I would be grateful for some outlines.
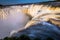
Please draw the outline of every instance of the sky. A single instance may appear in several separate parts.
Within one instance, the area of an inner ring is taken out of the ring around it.
[[[49,1],[54,1],[52,0],[0,0],[0,4],[5,5],[17,4],[19,4],[30,3],[42,2]]]

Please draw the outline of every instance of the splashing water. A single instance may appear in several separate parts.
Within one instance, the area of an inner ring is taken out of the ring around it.
[[[9,36],[10,32],[14,30],[24,29],[25,24],[28,22],[29,18],[28,16],[21,11],[22,7],[20,6],[9,6],[11,7],[7,7],[0,9],[1,10],[0,13],[0,38],[5,38],[3,37]]]
[[[0,29],[0,34],[1,35],[0,38],[2,38],[9,35],[10,34],[10,32],[13,34],[14,32],[17,32],[17,31],[14,31],[14,30],[18,30],[23,28],[24,29],[30,27],[32,25],[36,24],[40,22],[41,23],[41,21],[48,21],[50,18],[56,18],[56,17],[60,17],[59,15],[55,15],[59,13],[60,14],[60,7],[57,7],[55,8],[55,7],[52,7],[47,5],[35,5],[35,4],[29,5],[27,6],[27,9],[25,9],[26,8],[26,6],[24,6],[22,7],[22,6],[9,6],[9,7],[5,7],[5,8],[0,9],[0,27],[2,28]],[[43,25],[46,25],[46,23],[43,23]],[[30,21],[29,18],[32,17]],[[30,17],[27,16],[28,14]],[[50,24],[48,24],[49,26]],[[1,31],[1,30],[3,30]],[[25,7],[25,8],[24,8]],[[28,23],[27,23],[28,22]],[[27,23],[27,24],[26,23]],[[12,30],[13,30],[13,31]],[[11,32],[12,31],[12,32]]]

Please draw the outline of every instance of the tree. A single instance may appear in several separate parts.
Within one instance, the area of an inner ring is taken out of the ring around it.
[[[34,40],[42,40],[39,38],[34,38]]]
[[[6,37],[2,40],[8,40],[10,38]]]
[[[53,38],[49,37],[48,36],[47,40],[55,40]]]
[[[5,37],[4,40],[17,40],[17,37]]]
[[[23,34],[24,35],[22,35],[16,40],[30,40],[29,36]]]

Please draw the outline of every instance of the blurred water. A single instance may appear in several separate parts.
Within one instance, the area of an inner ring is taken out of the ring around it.
[[[10,32],[14,30],[18,30],[24,28],[25,24],[27,23],[28,20],[29,20],[29,17],[27,16],[21,12],[21,9],[19,9],[20,7],[16,7],[16,6],[14,7],[13,5],[12,8],[8,8],[8,7],[7,8],[3,8],[4,11],[3,12],[1,15],[4,15],[5,18],[3,18],[3,16],[1,17],[2,19],[0,19],[0,38],[4,38],[4,37],[9,36]],[[2,11],[0,11],[1,13]],[[17,8],[17,9],[16,9]],[[4,14],[3,14],[4,13]],[[5,15],[6,14],[6,15]]]
[[[41,40],[45,40],[49,37],[54,39],[55,40],[60,40],[60,28],[59,30],[58,26],[56,26],[52,24],[51,24],[48,22],[42,22],[31,26],[30,27],[23,30],[19,31],[16,33],[15,33],[12,35],[10,36],[17,36],[18,37],[22,35],[23,34],[27,35],[31,38],[33,39],[37,37],[37,38],[41,38]]]

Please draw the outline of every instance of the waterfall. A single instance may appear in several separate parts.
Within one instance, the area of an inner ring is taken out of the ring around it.
[[[29,21],[29,17],[21,11],[22,9],[22,7],[20,6],[7,6],[9,7],[4,7],[1,9],[0,10],[0,38],[5,38],[3,37],[9,36],[10,32],[14,30],[24,29],[25,24]]]

